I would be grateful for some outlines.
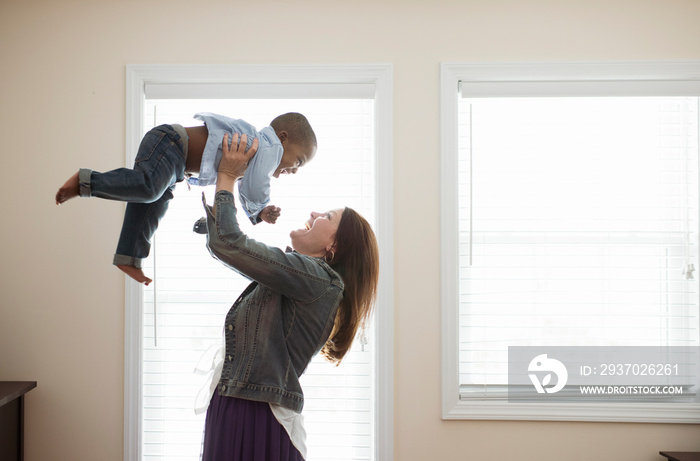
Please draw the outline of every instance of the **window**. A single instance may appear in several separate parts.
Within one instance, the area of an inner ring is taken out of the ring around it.
[[[191,232],[194,221],[202,216],[201,189],[179,184],[166,216],[161,223],[145,271],[154,274],[155,283],[142,290],[127,280],[127,288],[132,291],[132,306],[139,317],[127,318],[127,328],[140,329],[138,375],[127,382],[127,415],[133,411],[132,421],[140,426],[137,433],[127,426],[127,459],[196,459],[200,452],[204,415],[194,416],[194,398],[204,379],[192,371],[206,348],[220,340],[223,317],[248,282],[212,259],[205,247],[203,236]],[[376,153],[383,142],[377,130],[388,119],[377,102],[381,84],[364,82],[340,84],[265,84],[265,73],[252,83],[206,84],[169,83],[166,78],[146,83],[142,90],[143,112],[139,134],[160,123],[200,124],[191,116],[202,110],[243,118],[261,129],[280,113],[295,111],[306,114],[319,139],[319,155],[296,175],[273,180],[271,203],[282,207],[282,217],[275,226],[264,223],[254,226],[243,219],[244,230],[254,238],[285,248],[289,232],[307,219],[310,208],[322,210],[345,205],[355,208],[370,220],[381,243],[389,226],[378,219],[378,211],[386,206],[377,178],[388,164]],[[318,356],[310,365],[302,379],[306,399],[304,411],[309,459],[373,460],[391,456],[390,445],[382,440],[390,435],[390,410],[377,399],[385,390],[385,370],[389,360],[386,354],[388,308],[379,314],[389,300],[386,292],[381,294],[366,346],[356,345],[337,369]],[[211,204],[214,186],[204,189]]]
[[[698,105],[700,90],[697,63],[631,63],[627,64],[443,65],[443,326],[443,414],[444,418],[548,419],[697,422],[698,397],[667,404],[520,404],[507,402],[508,346],[700,346],[698,311],[698,275],[693,273],[698,254]]]

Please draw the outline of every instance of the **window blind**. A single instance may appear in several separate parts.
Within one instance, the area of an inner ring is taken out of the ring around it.
[[[150,83],[145,83],[145,92],[147,99],[167,99],[175,95],[180,99],[288,99],[374,99],[375,86],[370,83],[341,83],[337,84],[331,83],[211,83],[204,84],[198,83]]]
[[[698,274],[692,270],[698,265],[698,96],[574,97],[555,88],[554,97],[539,97],[538,91],[525,91],[527,97],[492,97],[491,89],[480,93],[462,84],[463,97],[458,101],[459,169],[459,375],[461,399],[503,397],[499,392],[507,382],[507,346],[656,346],[699,345]]]
[[[194,399],[203,379],[192,372],[198,360],[208,347],[220,340],[225,314],[248,282],[213,259],[205,248],[205,237],[192,232],[193,223],[203,215],[201,192],[205,191],[211,204],[215,187],[189,189],[179,183],[169,209],[157,232],[151,256],[146,262],[145,271],[154,275],[155,282],[145,289],[144,296],[143,382],[143,458],[147,460],[197,459],[202,439],[204,415],[194,416]],[[370,99],[317,99],[312,100],[198,99],[147,99],[145,130],[162,123],[179,123],[185,126],[200,125],[192,117],[196,112],[207,111],[244,119],[259,128],[267,126],[274,117],[284,112],[297,111],[307,116],[317,135],[319,147],[316,158],[296,174],[271,180],[271,203],[282,207],[282,216],[274,226],[263,222],[253,227],[246,219],[240,220],[243,230],[257,240],[283,248],[289,244],[288,232],[302,226],[310,212],[346,206],[354,207],[373,224],[375,213],[374,101]],[[373,332],[370,327],[368,344],[363,347],[356,343],[338,368],[316,357],[301,380],[305,396],[304,414],[309,460],[373,460],[374,381]]]
[[[541,80],[533,81],[491,81],[487,82],[469,81],[459,83],[462,97],[473,98],[542,97],[623,97],[635,96],[677,96],[700,95],[700,80],[674,80],[652,79],[630,81],[626,80],[601,79],[584,81],[574,79],[567,81],[556,80],[552,81]]]

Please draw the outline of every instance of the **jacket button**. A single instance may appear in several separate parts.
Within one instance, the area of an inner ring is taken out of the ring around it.
[[[222,391],[225,391],[226,389],[226,385],[223,385],[222,387]]]
[[[228,325],[229,332],[230,331],[234,330],[233,329],[233,326],[232,325]]]
[[[232,360],[232,356],[229,355],[228,358],[229,362],[230,361]]]

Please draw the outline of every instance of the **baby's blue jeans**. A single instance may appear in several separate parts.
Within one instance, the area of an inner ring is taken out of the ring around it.
[[[176,184],[184,179],[188,138],[182,139],[178,131],[184,135],[184,130],[181,126],[161,125],[148,132],[142,140],[136,157],[133,169],[121,168],[102,173],[86,169],[79,169],[80,195],[84,197],[97,197],[128,202],[126,208],[123,224],[113,264],[142,268],[142,260],[149,255],[151,240],[161,218],[165,215]]]

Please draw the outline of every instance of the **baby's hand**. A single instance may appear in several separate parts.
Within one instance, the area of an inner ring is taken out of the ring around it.
[[[264,221],[271,224],[275,224],[277,220],[281,213],[281,209],[273,205],[269,205],[262,210],[259,214],[259,217]]]

